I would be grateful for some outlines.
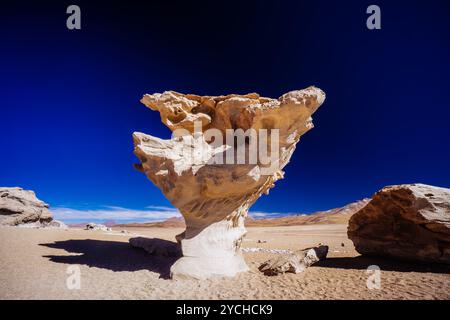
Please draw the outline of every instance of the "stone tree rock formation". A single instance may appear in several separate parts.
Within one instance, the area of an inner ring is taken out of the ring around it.
[[[406,260],[411,260],[427,262],[436,262],[450,264],[450,189],[421,184],[410,184],[404,185],[388,186],[377,192],[365,207],[353,215],[349,222],[348,235],[353,242],[357,251],[362,254],[381,256]]]
[[[135,167],[144,173],[182,214],[186,222],[186,230],[176,238],[181,244],[183,256],[171,268],[172,277],[206,278],[214,275],[231,276],[248,269],[240,251],[241,240],[245,234],[244,220],[251,205],[264,193],[268,193],[278,179],[283,178],[283,168],[289,161],[301,136],[313,127],[311,116],[324,101],[325,95],[323,91],[313,86],[303,90],[289,92],[276,99],[264,98],[255,93],[244,95],[208,96],[186,95],[171,91],[143,96],[141,103],[160,114],[162,122],[173,131],[172,139],[165,140],[138,132],[133,133],[134,152],[141,162]],[[267,148],[268,152],[266,156],[259,154],[255,162],[250,161],[252,151],[256,144],[260,150]],[[232,135],[241,129],[240,133],[250,133],[243,139]],[[255,137],[251,132],[263,132],[266,128],[267,136]],[[242,162],[240,150],[244,150],[246,161]]]
[[[44,226],[50,224],[53,218],[49,210],[49,205],[38,199],[33,191],[24,189],[17,187],[0,187],[0,225],[5,225],[14,226],[33,223],[37,226]]]

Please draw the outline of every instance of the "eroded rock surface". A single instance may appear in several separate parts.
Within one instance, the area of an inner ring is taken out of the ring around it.
[[[307,89],[289,92],[277,99],[264,98],[255,93],[244,95],[208,96],[186,95],[171,91],[144,96],[141,102],[151,109],[159,112],[162,120],[174,133],[172,139],[165,140],[137,132],[133,134],[135,148],[134,152],[141,162],[137,167],[157,186],[184,217],[186,222],[186,231],[176,237],[181,242],[183,257],[174,264],[171,269],[172,276],[206,278],[214,275],[225,276],[233,276],[237,273],[248,269],[241,255],[240,248],[242,238],[245,234],[244,220],[250,207],[263,193],[267,193],[277,180],[283,178],[283,168],[289,161],[301,136],[313,127],[311,116],[324,101],[326,95],[319,89],[312,86]],[[259,139],[269,152],[270,158],[258,157],[256,162],[248,161],[253,138],[239,140],[235,143],[229,143],[235,139],[225,140],[229,129],[262,132],[265,128],[269,133],[265,139]],[[237,161],[239,147],[244,149],[248,160],[244,163]],[[215,134],[213,139],[207,132],[222,135],[224,139],[220,142]],[[231,157],[227,156],[230,150],[236,151]]]
[[[282,255],[274,259],[269,260],[263,263],[258,269],[266,275],[272,276],[284,273],[300,273],[306,270],[310,266],[319,261],[325,259],[328,253],[329,246],[317,246],[319,247],[309,248],[302,250],[296,251],[287,255]]]
[[[348,235],[353,242],[357,251],[362,254],[382,256],[407,260],[430,262],[450,263],[450,189],[421,184],[405,184],[386,187],[376,193],[368,204],[362,209],[353,215],[349,222]]]
[[[33,191],[24,189],[17,187],[0,187],[0,225],[16,226],[21,225],[45,226],[53,220],[52,216],[49,210],[49,205],[38,199]]]
[[[108,227],[102,224],[99,224],[93,223],[92,222],[85,225],[85,230],[96,230],[107,231],[111,231],[111,228]]]
[[[47,224],[46,227],[52,228],[63,229],[68,229],[68,227],[64,222],[57,220],[53,220]]]

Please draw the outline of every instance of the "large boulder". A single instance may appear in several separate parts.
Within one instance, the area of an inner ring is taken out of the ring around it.
[[[146,95],[140,101],[149,108],[160,113],[162,122],[173,131],[172,138],[165,140],[138,132],[133,133],[135,152],[141,163],[135,167],[144,173],[182,214],[186,223],[186,230],[175,238],[181,243],[183,256],[171,268],[172,277],[189,277],[202,279],[212,276],[231,276],[248,269],[240,250],[241,242],[246,232],[244,223],[248,210],[261,195],[268,192],[284,174],[282,170],[289,161],[301,136],[313,128],[311,116],[325,100],[324,91],[314,87],[288,92],[277,99],[265,98],[255,93],[245,95],[209,96],[186,95],[171,91]]]
[[[377,192],[366,206],[351,217],[348,228],[348,236],[353,242],[357,251],[362,254],[381,256],[406,260],[429,262],[450,263],[450,189],[421,184],[408,184],[402,185],[388,186]]]
[[[6,225],[13,226],[29,224],[33,224],[37,226],[44,226],[50,223],[53,219],[49,209],[49,205],[38,199],[33,191],[24,189],[17,187],[0,187],[0,225]]]

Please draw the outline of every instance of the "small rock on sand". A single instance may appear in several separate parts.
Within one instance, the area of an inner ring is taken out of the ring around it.
[[[288,272],[291,273],[300,273],[304,271],[308,267],[317,262],[326,258],[328,252],[329,246],[319,246],[317,247],[309,248],[302,250],[297,251],[290,254],[275,258],[267,261],[262,264],[258,269],[266,275],[272,276]]]

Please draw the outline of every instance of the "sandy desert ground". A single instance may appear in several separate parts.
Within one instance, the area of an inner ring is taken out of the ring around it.
[[[251,270],[234,278],[218,278],[200,281],[194,280],[168,280],[169,268],[176,258],[152,256],[141,250],[130,247],[128,238],[139,235],[173,241],[175,235],[183,230],[178,228],[128,228],[129,234],[120,233],[121,228],[110,233],[77,229],[32,229],[8,227],[0,228],[0,299],[450,299],[450,266],[420,265],[359,256],[346,236],[346,224],[278,227],[250,227],[243,243],[244,248],[301,249],[322,243],[330,246],[328,258],[300,274],[287,274],[271,277],[261,274],[256,267],[275,254],[266,252],[244,253],[245,258]],[[369,290],[366,284],[368,276],[367,269],[368,265],[378,265],[381,269],[381,288]],[[68,266],[79,266],[81,273],[81,289],[68,289],[66,283],[69,276]],[[258,240],[267,242],[258,244]]]

